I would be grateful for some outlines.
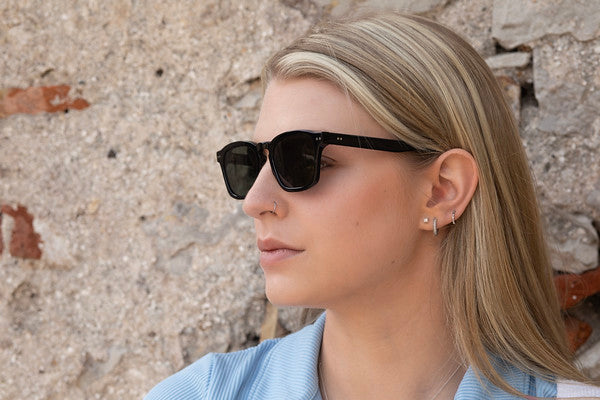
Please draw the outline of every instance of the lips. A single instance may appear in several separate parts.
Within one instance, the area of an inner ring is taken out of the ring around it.
[[[265,240],[257,239],[257,246],[260,252],[260,263],[262,267],[272,266],[288,259],[303,252],[304,250],[296,248],[283,242],[273,239],[263,239]]]

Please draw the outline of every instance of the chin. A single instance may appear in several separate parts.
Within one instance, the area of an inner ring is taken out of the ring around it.
[[[272,305],[284,307],[291,306],[313,308],[320,308],[320,306],[315,304],[315,301],[318,294],[313,292],[309,292],[302,290],[296,285],[282,285],[281,282],[273,283],[267,279],[265,291],[267,298]]]
[[[268,284],[267,284],[265,292],[266,292],[266,296],[270,303],[276,306],[282,306],[280,307],[289,306],[296,306],[301,307],[305,306],[302,296],[299,296],[291,291],[279,290],[270,288]]]

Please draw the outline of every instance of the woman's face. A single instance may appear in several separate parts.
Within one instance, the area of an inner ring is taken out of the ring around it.
[[[303,192],[287,192],[279,187],[267,161],[263,167],[255,183],[244,200],[244,211],[254,219],[261,265],[265,275],[267,297],[275,304],[329,308],[350,301],[362,301],[391,292],[410,279],[418,252],[419,238],[423,233],[418,227],[425,190],[420,183],[420,172],[410,166],[406,155],[372,150],[329,145],[324,149],[319,183]],[[272,80],[267,88],[253,140],[257,142],[269,141],[278,134],[292,130],[313,130],[387,138],[393,138],[359,105],[330,83],[312,79]],[[275,201],[276,212],[272,213]]]

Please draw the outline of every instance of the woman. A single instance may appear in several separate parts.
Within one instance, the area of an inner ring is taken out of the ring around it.
[[[559,396],[600,396],[598,388],[564,380],[587,381],[576,368],[566,343],[530,174],[515,122],[492,73],[473,49],[448,29],[422,18],[388,13],[332,23],[319,27],[271,57],[264,70],[265,96],[252,142],[236,142],[224,147],[218,154],[229,194],[244,201],[244,212],[254,218],[261,265],[265,275],[267,296],[273,304],[323,308],[327,310],[314,324],[283,339],[269,341],[249,350],[228,354],[210,354],[158,385],[146,399],[474,399],[553,398]]]

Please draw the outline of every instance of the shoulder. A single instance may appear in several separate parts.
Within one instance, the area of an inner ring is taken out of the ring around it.
[[[208,354],[189,366],[164,380],[154,387],[144,398],[144,400],[158,400],[179,399],[183,400],[194,399],[208,399],[207,394],[207,387],[206,383],[210,381],[210,377],[213,361],[213,354]]]
[[[225,354],[209,353],[197,361],[161,382],[151,390],[144,399],[152,400],[182,399],[180,400],[213,399],[213,393],[226,393],[245,389],[248,381],[252,381],[259,374],[276,341],[267,341],[257,346],[246,350]],[[234,398],[237,396],[227,396],[226,398]]]
[[[144,400],[164,400],[177,398],[182,400],[201,399],[233,399],[237,398],[252,399],[311,399],[318,390],[318,382],[316,372],[316,366],[322,335],[324,315],[316,323],[282,339],[268,340],[255,347],[236,352],[223,354],[211,353],[163,381],[153,388]]]
[[[581,383],[579,382],[563,380],[558,380],[557,385],[557,398],[600,398],[600,387]]]
[[[555,381],[548,381],[536,376],[526,373],[513,365],[502,360],[496,357],[492,357],[492,364],[497,373],[504,379],[504,381],[517,391],[533,398],[542,398],[546,399],[555,398],[557,393]],[[522,398],[506,392],[502,389],[494,385],[481,373],[476,372],[475,368],[469,367],[460,384],[454,400],[490,399],[497,400],[517,400]]]

